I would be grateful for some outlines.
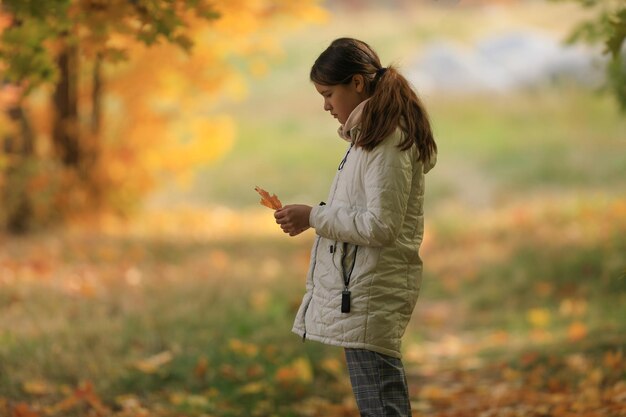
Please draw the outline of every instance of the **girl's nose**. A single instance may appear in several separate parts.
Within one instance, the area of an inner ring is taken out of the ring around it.
[[[324,105],[324,109],[325,111],[329,111],[333,108],[332,107],[328,102],[325,102]]]

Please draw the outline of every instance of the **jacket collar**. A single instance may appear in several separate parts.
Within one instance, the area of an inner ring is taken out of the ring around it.
[[[369,99],[366,99],[359,104],[355,108],[351,113],[345,123],[338,128],[338,133],[341,138],[349,142],[353,142],[356,138],[357,134],[360,129],[360,125],[362,113],[365,105]]]

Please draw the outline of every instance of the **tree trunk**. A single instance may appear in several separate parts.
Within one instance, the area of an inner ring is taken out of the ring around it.
[[[15,234],[27,233],[32,217],[32,205],[27,188],[28,166],[34,155],[34,135],[25,113],[19,102],[11,106],[7,111],[9,118],[20,127],[18,135],[4,137],[4,151],[12,160],[11,165],[6,171],[7,184],[4,191],[5,208],[7,217],[6,226],[8,231]]]
[[[56,112],[53,129],[53,140],[60,159],[65,166],[75,168],[79,168],[82,158],[78,119],[78,47],[69,44],[61,53],[58,58],[59,75],[60,77],[53,98]]]
[[[104,58],[102,53],[98,53],[95,58],[92,71],[92,93],[91,98],[92,104],[91,108],[90,133],[82,137],[82,161],[80,169],[83,179],[87,181],[88,189],[92,205],[96,208],[102,203],[103,185],[97,174],[98,174],[101,155],[101,146],[100,139],[103,123],[103,116],[102,99],[104,92],[104,81],[102,71],[103,62]]]
[[[93,83],[92,96],[92,112],[91,129],[93,136],[97,137],[100,133],[102,122],[102,96],[103,90],[102,65],[103,57],[101,53],[98,53],[95,59],[92,83]]]

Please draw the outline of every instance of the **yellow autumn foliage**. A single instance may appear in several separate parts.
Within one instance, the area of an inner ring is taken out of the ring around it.
[[[219,107],[226,102],[243,100],[247,93],[247,78],[264,76],[270,69],[272,61],[281,57],[281,39],[296,27],[324,20],[325,14],[318,0],[289,1],[281,0],[221,0],[212,2],[211,8],[220,17],[209,20],[190,14],[183,17],[188,27],[183,34],[193,44],[189,52],[174,43],[159,40],[148,46],[128,34],[135,23],[128,20],[130,3],[116,0],[116,5],[104,15],[95,14],[89,18],[94,25],[118,21],[125,31],[98,33],[78,24],[76,28],[80,42],[79,113],[85,116],[80,127],[81,146],[89,157],[88,174],[76,173],[63,174],[63,167],[53,162],[33,174],[33,194],[42,189],[50,190],[46,202],[34,202],[35,217],[51,217],[57,213],[80,220],[79,213],[91,213],[100,210],[124,213],[137,206],[145,195],[164,183],[182,186],[190,184],[197,169],[218,160],[232,149],[237,135],[235,121]],[[33,120],[33,129],[36,136],[35,155],[38,159],[54,161],[55,153],[52,137],[55,110],[50,105],[53,89],[44,86],[31,94],[24,105]],[[100,131],[92,131],[86,116],[92,111],[94,82],[91,74],[97,54],[103,47],[122,52],[129,58],[121,62],[104,62],[102,67],[101,118]],[[6,133],[11,126],[0,118],[0,133]],[[11,98],[5,95],[0,98],[0,107]],[[80,7],[73,5],[71,13],[80,13]],[[0,157],[0,169],[9,162]]]
[[[189,55],[172,44],[149,48],[139,44],[127,45],[118,37],[110,39],[113,45],[125,45],[133,61],[110,71],[109,89],[112,103],[108,109],[107,134],[110,140],[102,168],[104,177],[112,183],[114,189],[140,195],[156,185],[157,178],[173,179],[180,185],[189,185],[195,168],[215,161],[230,151],[235,141],[236,127],[231,117],[216,111],[217,105],[224,100],[241,100],[246,96],[245,74],[231,62],[236,59],[248,62],[247,71],[254,76],[261,76],[269,70],[269,60],[278,58],[281,53],[279,38],[284,31],[293,29],[295,24],[324,21],[326,14],[316,0],[295,2],[280,0],[248,0],[222,1],[213,4],[221,18],[210,22],[191,19],[193,50]]]

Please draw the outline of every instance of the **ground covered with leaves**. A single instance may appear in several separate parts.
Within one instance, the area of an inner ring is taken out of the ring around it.
[[[0,415],[15,417],[71,416],[357,416],[341,350],[312,342],[302,343],[289,329],[302,294],[312,234],[290,240],[272,227],[271,212],[262,211],[258,218],[269,217],[251,238],[231,227],[238,213],[212,213],[225,232],[218,237],[205,230],[206,213],[184,213],[185,229],[196,233],[153,233],[149,221],[163,223],[163,217],[154,216],[140,227],[110,233],[69,231],[19,238],[2,236],[0,242]],[[490,416],[626,416],[626,256],[626,201],[598,196],[592,203],[569,200],[527,202],[476,216],[450,212],[430,223],[423,249],[426,270],[421,297],[404,340],[404,361],[408,372],[413,415],[433,417]]]

